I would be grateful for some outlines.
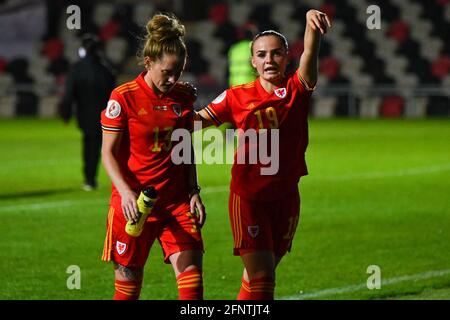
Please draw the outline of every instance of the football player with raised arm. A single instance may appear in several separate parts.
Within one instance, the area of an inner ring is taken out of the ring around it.
[[[306,25],[304,37],[304,51],[300,59],[298,69],[292,74],[285,74],[288,57],[288,44],[284,35],[272,30],[264,31],[254,37],[251,47],[251,61],[259,76],[255,81],[245,84],[232,87],[225,91],[206,107],[197,113],[196,119],[202,121],[204,125],[219,125],[225,122],[231,123],[243,132],[250,129],[258,131],[266,129],[270,137],[272,129],[279,130],[279,166],[277,171],[268,175],[261,174],[265,165],[260,162],[255,164],[239,163],[235,159],[240,152],[248,153],[259,149],[259,139],[256,146],[247,141],[238,148],[233,165],[229,199],[229,215],[234,241],[234,254],[240,256],[244,265],[243,277],[238,299],[269,300],[274,298],[275,278],[275,270],[281,259],[291,248],[293,238],[299,221],[300,203],[298,184],[301,176],[307,175],[305,156],[308,140],[308,125],[307,118],[311,95],[316,85],[318,74],[318,56],[321,38],[331,26],[331,21],[326,14],[316,10],[309,10],[306,15]]]

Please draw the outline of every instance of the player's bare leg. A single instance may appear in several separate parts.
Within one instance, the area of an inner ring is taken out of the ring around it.
[[[143,268],[134,268],[126,267],[120,264],[114,263],[115,275],[115,289],[114,300],[137,300],[139,297],[141,289],[143,277]]]
[[[248,273],[246,268],[244,268],[243,274],[243,278],[247,283],[249,280],[249,278]],[[277,267],[280,262],[282,258],[283,257],[276,256],[275,259],[275,268]]]
[[[246,281],[250,281],[251,279],[263,277],[271,277],[275,278],[275,260],[274,255],[272,251],[255,251],[241,256],[245,267],[243,276]]]
[[[273,299],[274,288],[275,284],[275,274],[276,260],[272,251],[255,251],[241,256],[245,267],[244,269],[241,290],[238,296],[238,300],[266,300]]]
[[[202,258],[203,254],[201,250],[188,250],[172,254],[169,258],[175,273],[177,281],[180,300],[199,300],[203,299],[202,263]]]

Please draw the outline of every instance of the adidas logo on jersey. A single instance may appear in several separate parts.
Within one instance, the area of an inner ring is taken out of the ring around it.
[[[141,108],[138,113],[139,116],[147,115],[149,113],[143,108]]]

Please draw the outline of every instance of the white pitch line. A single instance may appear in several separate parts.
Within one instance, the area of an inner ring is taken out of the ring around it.
[[[2,161],[3,162],[1,168],[0,166],[0,171],[8,171],[12,169],[19,168],[24,168],[24,167],[28,168],[35,167],[50,166],[57,165],[70,164],[81,163],[81,160],[64,158],[62,159],[45,159],[29,161],[24,161],[10,160],[10,162]]]
[[[349,174],[334,176],[310,176],[311,181],[318,180],[337,181],[366,179],[402,176],[419,175],[428,173],[432,173],[450,170],[450,164],[445,164],[441,165],[436,165],[424,167],[411,168],[397,171],[387,172],[368,172],[356,174]],[[35,210],[48,209],[58,207],[65,207],[83,204],[87,201],[70,201],[59,201],[35,204],[37,203],[30,204],[14,205],[0,207],[0,212],[8,212],[18,210]],[[229,190],[229,185],[221,185],[223,186],[207,187],[202,189],[202,194],[225,192]],[[108,201],[103,199],[89,199],[90,202],[94,204]]]
[[[335,176],[316,176],[316,178],[321,180],[338,181],[350,180],[371,179],[391,177],[396,177],[409,176],[420,175],[430,173],[435,173],[450,170],[450,164],[443,164],[441,165],[437,165],[421,167],[411,168],[406,168],[401,170],[395,171],[364,172],[360,173],[339,175]]]
[[[221,185],[223,186],[207,187],[203,188],[201,191],[201,193],[207,193],[205,194],[212,193],[217,193],[229,191],[229,185]]]
[[[88,199],[86,200],[82,200],[74,201],[70,200],[60,201],[49,202],[37,203],[28,204],[12,205],[0,207],[0,212],[12,212],[22,210],[26,211],[37,210],[42,210],[46,209],[59,208],[70,207],[89,204],[100,204],[102,203],[107,204],[109,199]]]
[[[89,204],[91,205],[100,204],[108,204],[109,200],[109,196],[102,198],[80,200],[76,201],[72,200],[66,200],[50,202],[36,203],[26,204],[12,205],[0,207],[0,212],[12,212],[22,210],[28,211],[31,210],[40,210],[56,208],[70,207]],[[205,194],[225,192],[229,190],[229,186],[218,186],[214,187],[210,187],[202,189],[201,193]]]
[[[337,295],[347,293],[351,293],[359,291],[364,289],[369,290],[366,283],[362,283],[360,284],[350,285],[345,287],[331,288],[309,293],[298,294],[284,297],[280,298],[280,300],[295,300],[314,299],[332,295]],[[408,275],[385,279],[385,280],[381,279],[381,287],[398,283],[423,280],[450,275],[450,269],[441,270],[431,271],[412,275]],[[376,289],[369,291],[376,292]]]

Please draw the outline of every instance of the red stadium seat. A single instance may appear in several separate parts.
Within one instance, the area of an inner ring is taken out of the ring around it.
[[[60,38],[51,38],[45,42],[42,49],[42,53],[51,61],[55,60],[61,57],[62,53],[63,53],[64,45]]]
[[[393,95],[395,96],[387,96],[384,100],[381,106],[381,112],[380,112],[383,117],[390,118],[394,118],[401,117],[403,113],[404,105],[404,101],[402,97]]]
[[[320,73],[324,74],[328,79],[332,79],[338,76],[340,69],[340,64],[338,60],[333,57],[329,56],[322,59],[320,63]]]
[[[223,3],[219,3],[212,6],[209,12],[209,16],[210,20],[219,25],[223,23],[228,20],[228,7],[227,5]]]
[[[198,81],[199,85],[204,86],[216,86],[217,84],[217,82],[214,77],[207,73],[204,73],[199,76]]]
[[[388,31],[388,35],[396,40],[400,43],[401,43],[408,39],[410,30],[409,25],[403,21],[399,20],[393,22],[390,26]]]
[[[104,25],[101,29],[99,33],[99,36],[101,40],[106,42],[107,41],[117,36],[117,35],[119,31],[119,25],[117,22],[113,21],[110,21]]]
[[[7,61],[4,59],[0,57],[0,73],[4,72],[7,64]]]
[[[333,19],[336,12],[336,9],[334,4],[330,3],[325,3],[320,7],[319,11],[321,11],[325,13],[332,19]]]
[[[303,52],[304,48],[304,44],[303,39],[298,39],[297,41],[292,44],[290,50],[291,58],[297,60],[298,60]]]
[[[440,79],[443,79],[450,71],[450,56],[446,55],[442,55],[432,63],[431,67],[431,71],[432,75]]]

